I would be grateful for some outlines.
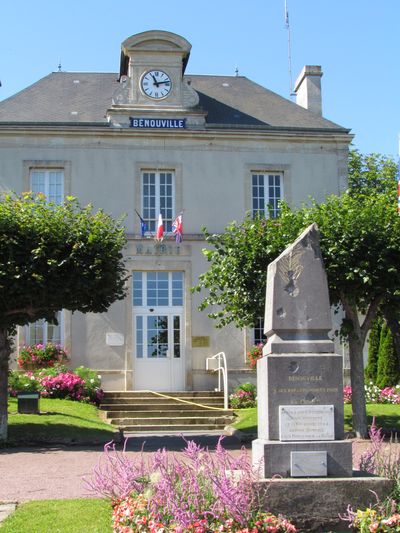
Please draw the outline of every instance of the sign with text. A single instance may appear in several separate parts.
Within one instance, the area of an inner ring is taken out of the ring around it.
[[[170,119],[162,118],[149,118],[133,117],[129,117],[129,124],[131,128],[140,129],[186,129],[186,119],[182,119],[174,118]]]
[[[279,440],[284,441],[310,441],[331,440],[335,440],[334,429],[334,405],[281,405],[279,408]]]

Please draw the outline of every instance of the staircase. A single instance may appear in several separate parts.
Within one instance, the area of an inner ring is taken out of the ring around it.
[[[157,393],[149,391],[129,391],[125,392],[105,392],[100,408],[104,419],[124,432],[134,432],[138,433],[155,432],[171,433],[176,432],[194,431],[199,432],[205,431],[222,430],[233,421],[233,411],[223,409],[223,393],[206,391],[194,391]]]

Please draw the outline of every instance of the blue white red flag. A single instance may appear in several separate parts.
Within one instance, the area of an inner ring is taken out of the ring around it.
[[[181,243],[183,240],[183,219],[182,214],[181,214],[177,216],[172,225],[173,232],[175,235],[175,239],[177,243]]]
[[[164,230],[162,215],[160,213],[159,215],[157,225],[156,236],[156,240],[161,241],[163,240],[163,236]]]

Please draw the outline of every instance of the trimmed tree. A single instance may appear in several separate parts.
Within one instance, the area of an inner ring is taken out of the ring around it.
[[[368,358],[367,365],[365,369],[365,377],[371,381],[376,385],[377,370],[378,358],[380,343],[380,339],[382,327],[382,319],[378,316],[373,322],[370,331],[368,341]]]
[[[125,297],[125,272],[122,253],[125,242],[125,233],[120,221],[115,221],[101,210],[94,213],[91,206],[81,208],[74,198],[68,197],[63,205],[48,204],[44,196],[28,193],[19,197],[15,195],[3,195],[0,202],[0,441],[7,439],[7,386],[8,368],[12,339],[17,327],[42,319],[56,324],[56,313],[62,309],[84,312],[105,312],[111,304]]]
[[[393,340],[393,336],[389,327],[384,323],[381,331],[377,367],[376,385],[380,388],[391,387],[397,385],[400,375],[400,371]]]
[[[231,224],[222,235],[206,235],[206,239],[214,248],[204,252],[211,265],[209,271],[202,275],[195,290],[207,289],[208,293],[201,305],[200,310],[214,305],[221,306],[208,315],[217,319],[217,326],[222,326],[231,322],[240,327],[254,325],[257,317],[263,315],[265,296],[266,270],[268,265],[300,231],[313,222],[317,222],[321,235],[321,249],[328,278],[331,304],[344,307],[346,317],[341,326],[341,334],[349,342],[350,370],[352,387],[353,427],[358,437],[367,437],[368,431],[365,400],[363,350],[367,334],[381,304],[390,297],[395,297],[400,290],[400,219],[395,202],[391,202],[386,193],[372,193],[368,195],[346,193],[340,196],[330,196],[324,204],[315,204],[292,212],[284,205],[279,219],[272,221],[246,219],[242,224]]]

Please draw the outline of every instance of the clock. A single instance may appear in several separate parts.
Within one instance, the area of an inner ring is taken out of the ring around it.
[[[172,83],[169,76],[163,71],[159,70],[152,70],[147,72],[142,76],[141,83],[141,88],[144,94],[151,98],[156,99],[161,99],[167,97],[171,91],[172,87]]]

